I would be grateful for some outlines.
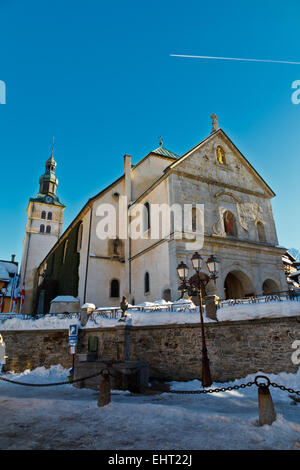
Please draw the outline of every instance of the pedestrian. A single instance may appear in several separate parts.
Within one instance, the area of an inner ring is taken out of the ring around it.
[[[4,340],[3,339],[1,333],[0,335],[0,373],[1,373],[3,365],[4,364],[6,363],[6,359],[7,357],[5,353],[6,353],[6,349]]]

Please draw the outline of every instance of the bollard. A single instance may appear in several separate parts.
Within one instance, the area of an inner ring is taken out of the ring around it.
[[[257,376],[255,379],[255,383],[258,387],[258,398],[259,420],[259,425],[262,426],[266,424],[271,425],[276,419],[276,413],[273,402],[271,394],[269,390],[270,381],[267,377],[261,376]],[[262,377],[267,380],[267,384],[257,383],[257,378]]]
[[[99,387],[98,404],[97,402],[98,407],[102,407],[110,403],[111,399],[111,395],[110,376],[109,371],[105,368],[102,372]]]

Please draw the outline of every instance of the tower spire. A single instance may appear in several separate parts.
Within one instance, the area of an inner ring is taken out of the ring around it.
[[[41,176],[39,181],[40,185],[40,189],[39,194],[44,195],[56,196],[56,191],[58,184],[58,180],[55,174],[55,171],[57,164],[54,158],[54,138],[53,136],[52,144],[51,153],[50,157],[46,160],[45,169],[45,173]]]

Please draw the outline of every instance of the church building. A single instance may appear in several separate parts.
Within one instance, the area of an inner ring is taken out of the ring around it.
[[[28,314],[36,311],[48,313],[51,299],[58,295],[70,295],[79,299],[81,304],[89,302],[98,306],[118,306],[123,295],[133,304],[161,299],[176,301],[180,296],[176,267],[183,260],[191,269],[191,256],[198,250],[205,261],[212,253],[219,259],[219,274],[216,284],[209,282],[206,293],[217,295],[220,299],[244,297],[288,290],[282,260],[285,249],[278,246],[278,242],[271,204],[271,200],[275,195],[273,191],[219,126],[217,117],[213,115],[212,131],[204,140],[180,157],[162,146],[150,152],[133,166],[130,155],[124,155],[124,173],[110,185],[89,200],[61,236],[61,230],[64,207],[56,196],[57,180],[55,176],[55,163],[52,155],[46,164],[46,172],[40,179],[41,189],[36,198],[30,200],[21,273],[32,291],[31,306],[29,300],[26,306]],[[154,239],[151,235],[155,230],[151,207],[163,203],[169,206],[190,204],[194,209],[198,205],[204,206],[204,220],[203,247],[199,249],[183,235],[180,239],[175,236],[174,227],[171,221],[169,236]],[[138,204],[142,204],[145,209],[144,236],[136,239],[122,235],[124,221],[129,227]],[[117,216],[117,234],[107,239],[99,236],[99,223],[103,218],[103,207],[113,207]],[[209,274],[204,262],[203,272]],[[126,197],[127,204],[120,203]]]

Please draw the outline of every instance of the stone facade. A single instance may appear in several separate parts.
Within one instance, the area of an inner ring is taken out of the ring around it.
[[[176,267],[182,260],[191,268],[190,258],[195,250],[200,251],[205,261],[212,253],[220,260],[220,271],[216,286],[211,281],[207,288],[207,294],[214,294],[221,298],[237,298],[287,290],[287,286],[282,260],[284,249],[279,247],[271,204],[274,193],[222,130],[218,129],[180,158],[162,147],[151,152],[135,165],[131,165],[131,156],[124,155],[124,174],[111,185],[89,200],[72,224],[82,223],[82,239],[78,272],[78,296],[81,303],[89,302],[98,306],[118,306],[124,294],[130,303],[138,303],[160,299],[176,301],[179,297]],[[180,206],[201,204],[204,208],[204,237],[201,246],[196,242],[187,244],[185,237],[180,240],[176,239],[171,219],[169,237],[153,236],[158,224],[153,223],[143,233],[143,237],[131,240],[124,231],[124,225],[135,220],[137,204],[148,205],[151,219],[153,206],[161,203],[171,206],[175,204]],[[102,208],[108,205],[115,208],[117,219],[117,235],[120,245],[115,254],[112,248],[114,239],[101,239],[97,231],[104,214]],[[71,228],[64,232],[55,248],[47,256],[38,269],[45,272],[48,259],[68,238]],[[127,197],[127,203],[119,205],[121,199]],[[119,284],[113,294],[112,283]],[[147,276],[149,289],[145,288]],[[207,274],[205,262],[203,270]]]
[[[292,343],[300,338],[300,316],[291,317],[230,322],[209,323],[205,325],[208,352],[213,380],[222,382],[244,377],[251,373],[261,371],[265,373],[296,372],[299,367],[292,363],[291,356],[293,352]],[[128,359],[135,361],[148,361],[150,365],[150,377],[163,380],[189,380],[201,377],[201,333],[200,324],[185,324],[181,325],[169,325],[130,327],[124,325],[113,328],[83,329],[79,330],[79,340],[78,353],[88,353],[88,339],[97,335],[99,344],[98,355],[102,358],[123,361],[126,355]],[[5,331],[1,332],[6,344],[8,360],[5,370],[21,371],[25,369],[60,364],[66,367],[71,367],[71,358],[68,347],[68,332],[64,330]],[[129,355],[127,351],[129,345]]]

